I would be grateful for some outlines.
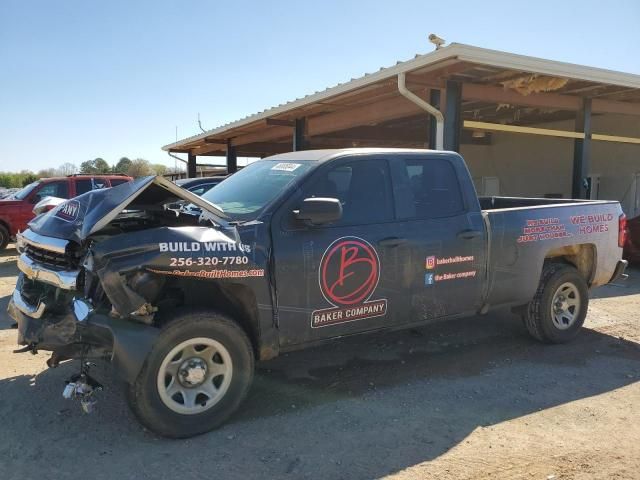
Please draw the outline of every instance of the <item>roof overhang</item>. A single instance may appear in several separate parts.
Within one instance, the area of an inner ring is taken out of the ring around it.
[[[359,127],[366,127],[425,114],[417,107],[397,94],[396,80],[399,73],[407,74],[407,84],[419,95],[428,95],[428,90],[444,88],[447,80],[459,80],[463,86],[463,99],[480,110],[485,105],[516,105],[547,111],[574,111],[580,109],[585,96],[593,97],[593,113],[640,114],[640,75],[626,73],[480,48],[462,44],[451,45],[350,81],[255,114],[183,140],[164,146],[164,150],[172,152],[185,152],[197,155],[222,155],[229,144],[238,147],[240,154],[262,156],[291,148],[287,143],[292,134],[291,122],[297,118],[307,118],[307,136],[318,137]],[[545,76],[555,79],[568,79],[565,85],[551,91],[522,94],[505,86],[504,81],[521,75]]]

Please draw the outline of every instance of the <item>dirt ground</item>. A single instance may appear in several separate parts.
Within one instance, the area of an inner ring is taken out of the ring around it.
[[[428,326],[417,330],[371,335],[339,341],[324,347],[287,355],[259,365],[254,386],[241,410],[222,428],[201,437],[180,441],[163,440],[143,430],[128,411],[120,384],[104,367],[95,372],[107,387],[94,414],[82,415],[78,405],[61,397],[64,381],[78,368],[74,362],[49,371],[44,363],[48,355],[12,354],[17,336],[5,311],[17,275],[14,248],[0,253],[0,479],[141,479],[282,478],[363,479],[386,477],[405,479],[429,478],[448,479],[617,479],[640,478],[640,270],[631,270],[627,283],[594,290],[586,330],[572,345],[546,346],[529,339],[519,320],[507,312]]]

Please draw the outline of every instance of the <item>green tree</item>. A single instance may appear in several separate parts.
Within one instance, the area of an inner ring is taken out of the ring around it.
[[[105,174],[111,172],[111,168],[110,165],[103,159],[101,158],[97,158],[93,161],[95,162],[95,166],[97,170],[97,173],[100,173]]]
[[[82,162],[80,165],[80,173],[95,173],[94,169],[95,169],[94,163],[93,160],[89,160]]]
[[[99,173],[95,163],[95,160],[88,160],[83,162],[82,162],[80,166],[80,173],[89,174]]]
[[[6,173],[9,177],[9,187],[16,188],[25,186],[37,180],[38,178],[32,171],[28,170],[23,170],[18,173]]]
[[[132,163],[130,159],[126,157],[122,157],[122,159],[121,157],[115,166],[114,165],[113,171],[116,173],[127,173]]]
[[[80,173],[91,174],[105,174],[110,172],[111,168],[107,162],[99,157],[92,160],[89,160],[81,163],[80,168]]]
[[[29,173],[24,174],[22,178],[22,185],[20,186],[25,186],[38,180],[38,177],[31,172],[27,172]]]
[[[7,172],[2,172],[0,175],[0,186],[7,188],[13,188],[18,187],[22,185],[21,179],[19,176],[19,174]]]

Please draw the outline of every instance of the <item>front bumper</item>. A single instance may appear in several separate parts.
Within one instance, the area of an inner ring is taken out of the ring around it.
[[[33,305],[29,303],[23,298],[21,292],[24,278],[21,274],[19,277],[10,302],[8,310],[10,315],[15,319],[14,315],[11,314],[12,310],[16,309],[22,313],[32,318],[39,319],[43,316],[47,304],[43,301],[39,301],[38,305]]]
[[[39,316],[35,317],[28,314],[30,308],[34,308],[23,300],[20,293],[16,289],[7,309],[9,316],[17,322],[18,328],[18,344],[36,346],[40,349],[54,351],[71,345],[79,341],[78,328],[78,322],[71,310],[57,315],[44,314],[45,307],[42,303],[38,306]]]
[[[75,290],[77,285],[77,281],[80,271],[78,270],[53,270],[35,262],[23,253],[18,258],[17,263],[18,269],[24,273],[28,278],[46,283],[65,290]]]

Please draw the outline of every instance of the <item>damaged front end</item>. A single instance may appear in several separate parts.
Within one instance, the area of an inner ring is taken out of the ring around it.
[[[55,352],[48,364],[55,366],[60,360],[77,357],[86,347],[86,340],[91,336],[82,332],[87,315],[82,313],[84,305],[89,305],[87,301],[83,300],[79,290],[84,277],[81,273],[82,252],[79,246],[74,246],[67,240],[42,236],[30,230],[18,235],[17,247],[20,254],[17,261],[20,274],[8,308],[8,314],[18,322],[18,344],[26,346],[22,350],[35,352],[39,349]]]
[[[24,347],[17,351],[52,351],[48,366],[55,367],[63,360],[80,358],[82,367],[79,378],[87,378],[84,369],[87,362],[100,359],[110,360],[124,380],[131,383],[136,378],[159,331],[158,310],[179,302],[166,290],[167,276],[156,273],[145,267],[157,264],[158,248],[157,235],[180,236],[192,233],[210,231],[213,225],[223,229],[226,225],[224,214],[213,205],[159,177],[147,177],[109,189],[93,191],[59,205],[49,212],[36,217],[17,238],[19,278],[8,308],[9,315],[18,323],[18,343]],[[168,202],[184,200],[197,204],[204,212],[202,218],[182,217],[164,207]],[[86,392],[90,384],[76,379],[70,392]],[[214,235],[230,238],[218,230]]]

